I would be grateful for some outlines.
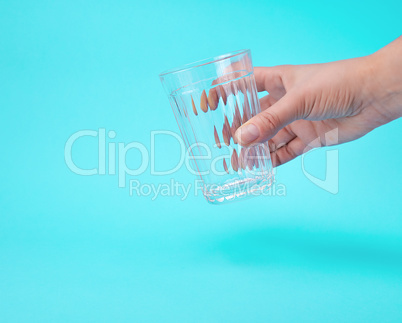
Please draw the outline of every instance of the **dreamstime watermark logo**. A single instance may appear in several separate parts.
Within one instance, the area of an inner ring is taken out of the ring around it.
[[[64,156],[67,167],[75,174],[83,176],[108,175],[117,175],[119,188],[126,188],[128,183],[130,196],[146,196],[154,199],[160,196],[178,196],[183,200],[192,192],[197,195],[201,192],[205,193],[206,186],[209,186],[224,176],[229,177],[235,173],[250,177],[265,177],[276,172],[269,167],[269,153],[267,145],[259,145],[259,150],[251,148],[245,148],[245,153],[243,157],[245,166],[233,165],[233,147],[224,145],[220,148],[198,142],[191,145],[186,149],[185,141],[175,132],[165,130],[151,131],[150,136],[150,146],[148,147],[141,142],[135,141],[127,143],[115,141],[117,133],[113,130],[107,131],[104,127],[97,130],[80,130],[71,135],[65,143]],[[338,191],[338,158],[338,149],[326,150],[326,174],[325,179],[320,179],[306,170],[304,159],[312,148],[321,147],[322,138],[318,138],[309,144],[301,160],[302,172],[313,184],[335,195]],[[167,136],[177,142],[180,154],[169,157],[178,159],[174,165],[164,170],[156,170],[156,148],[157,138]],[[75,162],[73,156],[74,145],[86,138],[97,138],[97,156],[93,156],[97,166],[92,168],[84,168]],[[192,174],[197,175],[199,179],[190,184],[178,183],[171,176],[184,166]],[[142,182],[139,177],[149,171],[149,175],[169,177],[169,182],[160,183]],[[273,181],[273,185],[269,191],[271,196],[286,196],[286,186]],[[127,155],[133,152],[140,157],[138,167],[129,167],[127,160]],[[337,129],[325,134],[326,143],[336,144],[338,139]],[[257,167],[247,167],[250,163]]]

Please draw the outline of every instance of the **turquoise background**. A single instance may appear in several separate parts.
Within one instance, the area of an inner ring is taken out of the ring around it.
[[[402,303],[401,120],[395,121],[354,142],[339,146],[339,193],[333,195],[314,185],[302,172],[300,158],[278,169],[276,181],[286,186],[286,196],[261,197],[223,206],[211,206],[200,196],[191,195],[182,202],[178,196],[157,198],[129,196],[128,188],[118,188],[117,175],[80,176],[71,172],[64,162],[64,146],[70,135],[82,129],[116,131],[115,143],[140,142],[150,147],[150,130],[179,130],[158,77],[160,71],[197,60],[243,48],[252,49],[254,65],[298,64],[324,62],[370,54],[400,36],[402,1],[345,1],[331,2],[279,1],[11,1],[1,0],[0,9],[0,322],[402,322]],[[73,147],[74,162],[85,168],[97,167],[97,138],[84,138]],[[171,178],[189,185],[195,178],[183,167],[172,176],[151,176],[149,166],[145,173],[135,178],[144,183],[169,183]],[[163,139],[157,145],[156,165],[161,168],[177,160],[177,146],[173,140]],[[325,175],[325,150],[318,150],[306,157],[307,168],[317,176]],[[127,164],[134,168],[141,162],[139,153],[131,152],[127,157]]]

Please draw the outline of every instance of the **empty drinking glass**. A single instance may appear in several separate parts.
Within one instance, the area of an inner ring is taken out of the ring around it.
[[[269,190],[273,182],[273,175],[268,144],[267,142],[254,145],[250,147],[243,147],[236,141],[234,134],[239,127],[260,112],[260,108],[253,71],[250,50],[242,50],[204,60],[175,69],[170,70],[160,74],[161,81],[167,93],[190,158],[193,169],[202,181],[203,194],[209,203],[218,204],[243,198],[263,194]]]

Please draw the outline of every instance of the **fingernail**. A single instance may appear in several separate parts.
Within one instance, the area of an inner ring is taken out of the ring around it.
[[[238,142],[242,145],[244,145],[250,143],[255,140],[259,137],[259,131],[257,127],[253,124],[246,124],[241,127],[237,130],[235,135],[237,139]]]

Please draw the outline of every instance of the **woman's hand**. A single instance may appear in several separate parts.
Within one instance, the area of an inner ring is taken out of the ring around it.
[[[258,91],[266,91],[270,93],[260,100],[262,111],[237,130],[236,135],[238,142],[245,146],[258,142],[269,140],[273,164],[277,166],[287,162],[315,147],[334,145],[354,140],[376,128],[401,116],[402,112],[402,36],[396,40],[370,56],[322,64],[292,66],[255,67],[255,77]]]

